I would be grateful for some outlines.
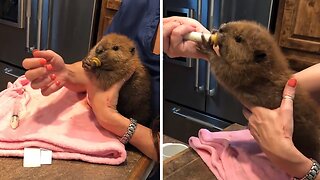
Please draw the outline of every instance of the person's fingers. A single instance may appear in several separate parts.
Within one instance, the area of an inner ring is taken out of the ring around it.
[[[52,81],[49,85],[49,86],[46,87],[41,89],[41,92],[43,96],[47,96],[58,90],[63,87],[63,83],[57,80],[56,81]]]
[[[43,66],[47,63],[47,60],[43,58],[27,58],[23,60],[22,65],[25,69],[30,69],[37,68]]]
[[[255,124],[254,123],[250,123],[249,121],[248,126],[248,128],[250,132],[250,133],[257,142],[259,145],[260,143],[260,137],[258,131],[257,133],[257,128]]]
[[[184,25],[180,25],[172,31],[172,34],[170,40],[170,47],[169,51],[172,47],[172,49],[177,49],[183,52],[187,51],[184,40],[183,39],[184,35],[188,34],[187,33],[195,31],[195,29],[191,26]],[[171,53],[174,54],[174,52]]]
[[[64,63],[62,57],[58,55],[58,54],[51,50],[43,50],[41,51],[37,51],[33,52],[34,57],[40,57],[46,59],[49,65],[50,64],[55,70],[55,68],[57,69],[61,68],[62,63],[64,66]]]
[[[167,52],[169,47],[170,47],[170,36],[172,32],[173,29],[180,25],[178,22],[168,22],[170,23],[166,23],[163,27],[163,51],[166,52]]]
[[[181,44],[182,41],[183,43],[183,37],[188,33],[195,31],[195,28],[193,26],[187,25],[181,25],[173,29],[171,37],[170,41],[171,40],[170,44],[174,47],[176,47]]]
[[[193,19],[184,17],[174,16],[170,16],[172,17],[163,18],[163,23],[174,22],[176,22],[183,23],[181,22],[190,23],[194,20]]]
[[[252,116],[252,112],[245,107],[242,109],[242,112],[245,118],[249,121],[250,117]]]
[[[28,80],[31,81],[32,81],[47,74],[47,69],[44,67],[40,67],[35,69],[31,69],[27,71],[26,71],[25,75]]]
[[[172,21],[177,22],[182,25],[182,24],[189,25],[195,27],[197,32],[210,33],[210,31],[205,28],[200,22],[194,19],[190,18],[175,16],[171,16],[173,17],[165,18],[163,19],[163,23],[174,22]]]
[[[242,105],[246,108],[248,108],[246,109],[252,112],[252,109],[254,109],[254,107],[257,107],[248,102],[242,102]]]
[[[124,82],[125,82],[130,79],[135,72],[136,72],[136,68],[132,70],[124,77]]]
[[[129,80],[134,73],[136,71],[131,71],[133,72],[128,73],[128,75],[119,81],[114,84],[110,87],[110,92],[111,90],[114,95],[114,93],[118,94],[120,90],[126,81]]]
[[[40,51],[35,51],[33,52],[33,56],[36,58],[43,58],[47,60],[48,61],[49,61],[55,57],[56,53],[54,51],[50,50],[42,50]]]
[[[121,80],[117,82],[110,87],[110,90],[116,93],[119,93],[120,90],[123,85],[126,81],[126,79],[121,79]]]
[[[202,26],[202,24],[198,21],[194,19],[190,18],[180,17],[181,16],[177,16],[173,17],[174,21],[178,21],[182,24],[186,24],[191,25],[195,27],[200,26]]]
[[[166,23],[170,22],[174,20],[174,17],[165,17],[167,18],[163,18],[163,24]]]
[[[34,89],[39,89],[45,87],[47,87],[52,81],[50,77],[46,77],[42,78],[38,78],[31,82],[31,87]]]

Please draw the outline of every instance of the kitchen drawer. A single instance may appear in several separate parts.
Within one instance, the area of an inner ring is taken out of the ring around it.
[[[185,143],[188,143],[188,139],[192,136],[198,136],[198,131],[202,128],[208,129],[210,131],[220,131],[227,127],[231,125],[231,123],[215,117],[204,114],[189,108],[187,108],[165,100],[163,103],[163,127],[164,131],[163,134],[169,136]]]
[[[25,73],[25,70],[23,68],[19,68],[15,66],[10,65],[2,61],[0,61],[0,91],[1,91],[7,88],[7,83],[10,82],[14,82],[17,78]]]

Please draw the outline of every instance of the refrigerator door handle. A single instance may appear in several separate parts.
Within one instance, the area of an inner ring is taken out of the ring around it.
[[[208,12],[209,10],[209,16],[208,21],[209,19],[208,26],[209,30],[211,31],[214,27],[214,8],[215,0],[210,0],[209,3]]]
[[[212,77],[211,73],[211,69],[210,64],[209,62],[207,67],[207,71],[206,86],[207,84],[206,89],[206,94],[209,96],[214,96],[216,93],[218,88],[218,84],[216,80],[214,84],[214,87],[211,88],[210,85],[211,87],[211,75]]]
[[[26,48],[25,48],[27,52],[33,52],[31,51],[35,48],[34,47],[30,47],[30,26],[31,16],[31,12],[32,0],[27,0],[26,7]]]
[[[38,22],[37,27],[37,45],[36,47],[39,51],[41,48],[41,41],[42,21],[43,5],[43,0],[38,0],[38,5],[37,12],[38,10],[37,16],[38,14],[37,19]]]
[[[47,33],[47,42],[45,48],[46,49],[50,49],[51,39],[51,31],[52,25],[53,9],[53,0],[48,0],[49,5],[48,6],[48,18]]]
[[[195,88],[196,92],[202,92],[204,90],[204,86],[203,85],[199,85],[199,59],[197,59],[199,58],[195,59],[195,64],[196,62],[195,69],[196,69],[195,72],[196,73],[195,78]],[[202,16],[202,0],[198,0],[197,16],[197,20],[200,22],[201,22]]]
[[[217,87],[218,89],[218,85],[215,81],[215,87],[211,89],[210,90],[211,72],[210,63],[208,62],[207,70],[206,85],[206,94],[209,96],[214,96],[216,93]],[[211,31],[214,27],[214,6],[215,0],[210,0],[209,3],[210,3],[209,6],[209,16],[208,20],[209,18],[208,26]]]

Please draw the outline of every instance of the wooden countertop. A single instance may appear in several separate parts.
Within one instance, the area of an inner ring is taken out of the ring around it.
[[[168,180],[184,179],[184,178],[188,177],[188,179],[192,179],[211,180],[217,179],[200,157],[192,148],[189,148],[185,150],[172,157],[165,160],[163,164],[163,179]],[[223,130],[228,131],[244,129],[245,127],[238,124],[233,124],[230,126]]]
[[[50,165],[43,165],[37,168],[23,168],[23,158],[7,157],[0,157],[0,179],[22,179],[26,180],[37,179],[65,179],[63,180],[72,179],[78,179],[76,180],[87,179],[101,180],[110,179],[124,180],[131,179],[145,179],[149,174],[152,169],[153,165],[153,161],[147,157],[137,150],[132,147],[128,147],[127,154],[128,154],[127,159],[125,162],[118,166],[95,164],[81,161],[73,160],[59,160],[53,159],[52,164]]]

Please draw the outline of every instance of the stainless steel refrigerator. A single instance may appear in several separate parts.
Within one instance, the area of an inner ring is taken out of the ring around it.
[[[32,56],[30,52],[34,49],[51,49],[61,55],[67,63],[71,63],[80,60],[84,57],[95,42],[97,29],[97,21],[100,11],[101,0],[0,0],[0,77],[0,91],[5,88],[8,81],[14,81],[18,76],[22,75],[24,71],[21,64],[23,59]]]
[[[238,123],[246,126],[246,121],[242,114],[242,105],[219,85],[211,73],[209,64],[204,60],[185,58],[176,58],[172,59],[164,54],[163,77],[163,104],[164,120],[163,124],[164,134],[171,136],[182,141],[187,142],[189,137],[196,134],[200,128],[206,128],[212,131],[219,131],[233,123]],[[173,1],[169,0],[164,0],[163,5],[163,13],[165,17],[174,16],[184,16],[196,19],[209,29],[217,28],[223,23],[235,20],[240,20],[244,19],[257,21],[271,30],[274,30],[275,18],[278,2],[271,0],[177,0]]]

